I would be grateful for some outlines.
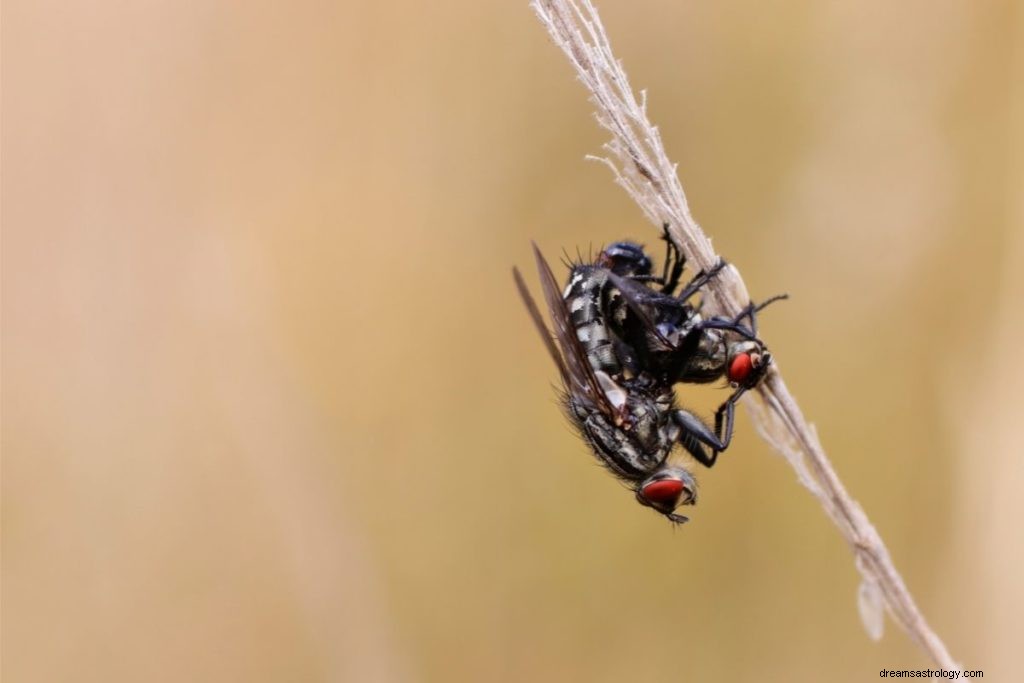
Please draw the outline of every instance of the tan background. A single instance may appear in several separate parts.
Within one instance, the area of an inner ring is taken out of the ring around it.
[[[866,640],[855,609],[856,577],[848,550],[789,468],[759,441],[743,416],[736,443],[713,472],[699,471],[703,497],[689,526],[676,530],[639,506],[590,460],[553,405],[552,369],[514,294],[508,268],[528,264],[530,238],[551,253],[631,236],[655,243],[655,233],[599,166],[581,160],[602,143],[582,91],[524,3],[171,2],[101,3],[11,0],[3,7],[3,675],[5,681],[370,681],[875,680],[880,668],[926,667],[927,661],[892,625],[880,645]],[[793,299],[766,312],[762,332],[847,483],[879,527],[921,605],[956,657],[994,681],[1019,678],[1020,613],[1024,605],[1020,313],[1024,284],[1024,16],[1014,2],[645,2],[603,2],[604,20],[636,86],[645,87],[696,214],[757,296],[788,290]],[[717,396],[696,392],[688,402],[708,409]]]

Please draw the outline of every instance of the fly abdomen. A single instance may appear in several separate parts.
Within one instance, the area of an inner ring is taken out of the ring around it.
[[[564,292],[564,297],[577,338],[582,345],[592,369],[614,376],[621,374],[622,367],[611,339],[602,303],[604,291],[609,282],[606,269],[584,265],[579,265],[572,270],[570,281]]]

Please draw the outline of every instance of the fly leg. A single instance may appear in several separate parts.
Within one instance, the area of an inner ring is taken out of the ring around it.
[[[719,407],[715,414],[715,426],[713,431],[699,418],[687,410],[678,410],[672,415],[675,422],[684,431],[680,437],[681,445],[699,462],[709,468],[714,465],[720,452],[726,450],[731,443],[734,430],[735,404],[747,389],[741,386]],[[704,447],[710,448],[710,454]]]
[[[678,285],[685,266],[685,260],[674,241],[670,237],[668,230],[669,224],[664,222],[661,239],[666,242],[666,253],[664,261],[663,272],[660,277],[647,276],[633,278],[640,280],[653,282],[661,285],[660,293],[671,296]],[[687,284],[683,291],[676,298],[684,301],[690,298],[725,266],[726,262],[722,259],[709,271],[701,271]]]
[[[739,318],[735,319],[730,319],[718,317],[714,317],[698,322],[692,330],[697,331],[711,329],[717,329],[730,331],[750,341],[760,342],[755,332],[746,326],[738,322]],[[742,313],[740,317],[745,317],[747,313]]]
[[[695,310],[687,301],[691,298],[726,266],[727,262],[720,259],[718,263],[708,271],[701,271],[694,276],[678,295],[671,295],[669,287],[674,290],[673,278],[678,281],[678,276],[674,273],[670,276],[669,283],[660,292],[650,291],[643,293],[635,292],[631,295],[636,301],[670,309]],[[660,283],[664,278],[648,276],[632,276],[630,280]],[[745,317],[748,313],[744,311],[739,318]],[[677,265],[682,264],[681,260]]]
[[[671,239],[668,232],[669,224],[664,222],[663,227],[663,233],[661,239],[666,242],[666,253],[662,278],[663,284],[661,292],[670,296],[678,284],[685,265],[685,261],[676,245]],[[670,263],[672,264],[670,273]]]
[[[685,263],[676,245],[668,237],[668,226],[666,222],[663,226],[663,233],[661,239],[666,242],[666,253],[661,276],[647,275],[631,275],[629,279],[640,282],[653,283],[661,286],[660,293],[670,296],[678,285]]]
[[[725,267],[727,263],[724,259],[720,259],[709,271],[701,271],[695,275],[693,279],[689,282],[676,298],[682,301],[686,301],[693,296]]]
[[[751,302],[741,310],[739,314],[733,318],[713,317],[698,323],[697,327],[701,329],[721,329],[731,331],[750,341],[759,341],[756,334],[757,327],[756,320],[756,314],[772,303],[781,300],[788,299],[788,294],[780,294],[772,297],[760,304],[755,304]],[[750,320],[750,327],[742,323],[744,317]]]
[[[720,439],[720,443],[727,447],[731,442],[733,434],[735,411],[735,405],[739,398],[744,394],[747,389],[745,386],[739,386],[730,396],[718,409],[715,414],[715,433]]]
[[[750,329],[756,334],[757,329],[756,314],[771,304],[777,301],[788,299],[788,294],[780,294],[774,296],[759,304],[755,305],[751,301],[734,320],[737,323],[745,317],[749,319],[750,323]]]
[[[709,468],[715,464],[718,454],[728,448],[732,434],[732,416],[728,420],[728,429],[724,439],[719,437],[718,417],[716,413],[716,430],[712,431],[703,421],[691,412],[684,410],[678,410],[673,413],[673,419],[682,430],[680,441],[681,445],[699,462]],[[710,448],[710,455],[704,447]]]

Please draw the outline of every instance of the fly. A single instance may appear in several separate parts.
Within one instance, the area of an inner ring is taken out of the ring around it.
[[[638,244],[618,241],[605,249],[594,263],[573,265],[567,287],[560,293],[551,269],[535,244],[534,251],[543,293],[555,332],[552,336],[518,269],[513,269],[517,286],[540,336],[560,373],[566,414],[605,467],[632,487],[638,501],[680,524],[688,519],[674,510],[697,502],[694,476],[685,468],[667,463],[669,455],[677,443],[708,468],[731,441],[735,401],[764,376],[771,359],[755,332],[755,313],[766,305],[750,306],[736,319],[704,318],[689,301],[725,264],[699,274],[676,295],[684,263],[671,243],[661,277],[651,275],[651,262]],[[678,382],[709,382],[725,375],[735,390],[716,413],[714,432],[695,414],[676,407],[673,385]],[[738,342],[728,338],[728,331],[742,338]]]

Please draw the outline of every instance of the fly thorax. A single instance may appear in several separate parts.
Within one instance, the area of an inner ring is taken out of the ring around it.
[[[656,401],[645,397],[631,399],[629,403],[630,414],[632,422],[629,432],[635,444],[645,467],[652,467],[659,463],[662,458],[664,447],[664,440],[662,434],[662,429],[667,412],[660,407]]]
[[[723,367],[726,362],[726,349],[721,332],[718,330],[710,329],[704,331],[701,336],[697,353],[701,357],[706,359],[707,363]]]
[[[645,456],[638,444],[632,431],[627,432],[612,424],[597,412],[592,412],[581,424],[582,431],[604,465],[617,475],[630,479],[635,479],[648,473],[651,468],[650,457]]]

